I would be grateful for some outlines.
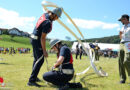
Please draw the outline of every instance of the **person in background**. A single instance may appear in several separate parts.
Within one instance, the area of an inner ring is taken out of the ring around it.
[[[80,56],[80,60],[81,60],[83,52],[83,49],[81,45],[79,50]]]
[[[130,27],[129,16],[127,14],[123,14],[125,15],[121,15],[123,16],[118,20],[124,25],[120,31],[119,35],[121,40],[120,43],[119,59],[119,68],[120,82],[122,84],[126,82],[126,72],[124,71],[127,71],[129,79],[130,79]],[[125,45],[128,44],[127,46]]]
[[[96,44],[94,49],[95,55],[95,60],[98,61],[99,61],[99,54],[100,46],[99,48],[98,44]]]
[[[78,59],[79,51],[79,42],[76,46],[76,59]]]

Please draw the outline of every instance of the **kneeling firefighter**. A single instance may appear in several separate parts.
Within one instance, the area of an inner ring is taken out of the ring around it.
[[[70,50],[67,46],[62,44],[62,42],[58,39],[54,39],[50,41],[51,50],[52,49],[56,51],[57,51],[58,54],[57,55],[58,59],[55,64],[54,63],[53,69],[58,68],[60,69],[58,71],[54,70],[47,72],[43,75],[43,79],[46,81],[51,83],[60,87],[59,90],[65,90],[70,87],[77,86],[74,84],[67,83],[73,78],[74,74],[73,62],[73,58]],[[81,83],[79,86],[80,87],[82,87]]]

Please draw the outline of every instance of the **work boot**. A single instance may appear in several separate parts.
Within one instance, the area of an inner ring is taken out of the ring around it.
[[[32,86],[41,87],[41,85],[40,85],[35,82],[28,82],[27,84],[28,86]]]
[[[82,84],[79,82],[77,83],[68,83],[69,88],[82,88]]]
[[[125,82],[126,81],[122,80],[121,79],[120,84],[124,84]]]
[[[38,78],[36,78],[36,82],[40,82],[42,81]]]
[[[65,86],[61,86],[58,90],[68,90],[69,88],[70,87],[66,84]]]

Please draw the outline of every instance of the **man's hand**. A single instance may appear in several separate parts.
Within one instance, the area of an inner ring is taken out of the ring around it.
[[[61,65],[54,64],[53,68],[54,66],[54,69],[59,67]]]
[[[48,57],[48,53],[45,51],[43,51],[43,53],[44,57]]]
[[[62,63],[64,60],[64,56],[60,56],[54,65],[55,68],[59,67]]]

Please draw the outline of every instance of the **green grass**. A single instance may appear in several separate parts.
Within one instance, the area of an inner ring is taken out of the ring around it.
[[[44,80],[38,84],[43,85],[43,87],[39,88],[35,87],[31,87],[27,86],[27,83],[31,73],[33,60],[32,53],[29,54],[20,54],[12,55],[4,54],[0,54],[0,58],[3,58],[3,60],[0,60],[0,77],[3,77],[4,79],[5,87],[0,87],[0,90],[8,90],[8,88],[12,90],[54,90],[57,88],[52,86],[47,85],[45,81]],[[125,85],[124,83],[123,85],[118,84],[119,80],[118,63],[118,59],[110,59],[102,57],[101,56],[100,61],[101,62],[95,63],[98,69],[100,65],[101,67],[102,65],[103,70],[107,72],[110,75],[107,77],[100,77],[95,74],[93,69],[91,67],[90,70],[88,72],[83,75],[77,76],[76,78],[76,82],[81,82],[83,86],[83,90],[130,90],[130,86],[128,84],[128,78]],[[13,47],[15,48],[20,47],[27,48],[27,47],[31,48],[30,40],[29,38],[21,37],[17,37],[17,36],[12,39],[11,38],[9,35],[1,35],[0,37],[2,37],[2,40],[0,40],[0,47]],[[85,56],[81,59],[83,60],[74,60],[74,64],[75,72],[77,73],[82,71],[90,65],[89,59]],[[49,63],[49,67],[53,67],[52,66],[56,60],[56,55],[52,54],[49,54],[48,61]],[[43,73],[47,72],[46,66],[46,62],[45,61],[39,73],[38,77],[42,80],[42,77]],[[47,48],[48,50],[49,48],[49,44],[48,40],[46,44]],[[73,81],[74,80],[70,81],[73,82]],[[78,90],[77,88],[76,90]]]
[[[16,48],[20,47],[25,48],[32,48],[30,41],[30,38],[26,37],[22,37],[16,36],[15,37],[11,39],[11,36],[9,35],[0,35],[0,38],[2,38],[0,41],[0,47],[12,47]],[[50,48],[49,45],[49,41],[46,41],[46,48],[49,49]]]
[[[15,42],[28,45],[29,43],[30,45],[30,39],[27,37],[14,36],[12,39],[10,35],[1,35],[2,39],[2,41],[13,42]]]
[[[31,53],[29,54],[18,54],[11,56],[13,55],[4,54],[0,54],[0,57],[4,59],[2,60],[0,60],[0,75],[2,78],[3,76],[6,86],[4,87],[9,88],[12,90],[56,90],[56,87],[51,86],[47,85],[45,81],[44,80],[38,84],[42,85],[44,86],[39,88],[35,87],[31,87],[27,86],[28,79],[29,79],[32,68],[33,58]],[[109,59],[102,57],[101,57],[99,62],[95,63],[97,67],[102,66],[103,70],[107,72],[110,75],[107,77],[100,77],[95,74],[92,68],[86,73],[83,75],[77,76],[76,78],[76,82],[81,82],[83,86],[83,90],[130,90],[130,86],[128,84],[128,78],[125,85],[124,83],[123,85],[118,84],[119,80],[118,65],[118,59]],[[74,67],[76,71],[76,72],[80,72],[86,68],[90,65],[89,59],[84,56],[82,59],[83,60],[74,60]],[[54,54],[49,54],[48,60],[49,64],[50,68],[56,60],[56,55]],[[43,73],[47,72],[46,66],[46,62],[45,61],[39,73],[38,77],[42,80],[42,77]],[[0,88],[0,90],[3,89],[5,88]],[[70,81],[73,82],[73,81],[74,80]],[[78,90],[77,88],[76,90]]]
[[[0,36],[2,39],[0,41],[0,47],[6,47],[4,48],[8,47],[12,47],[17,48],[19,47],[28,48],[26,47],[31,48],[30,39],[26,37],[21,37],[15,36],[12,40],[11,37],[8,35],[2,35]]]

